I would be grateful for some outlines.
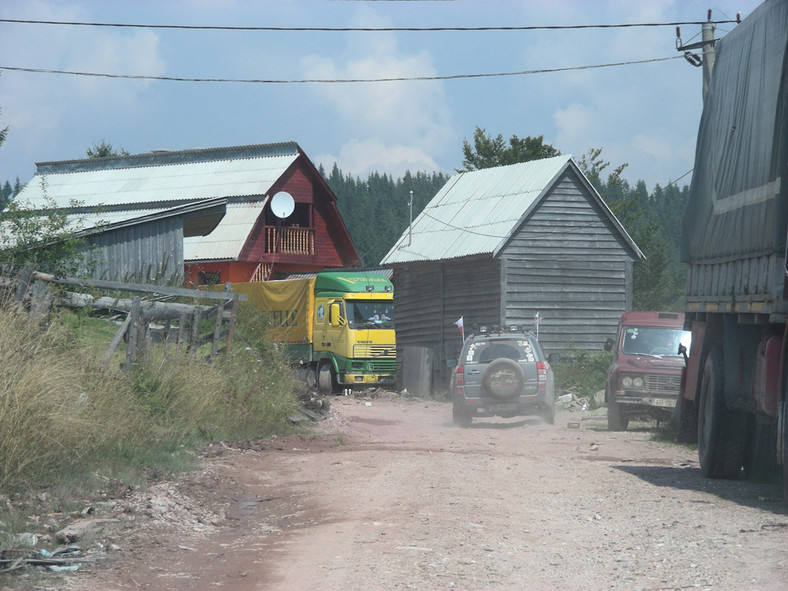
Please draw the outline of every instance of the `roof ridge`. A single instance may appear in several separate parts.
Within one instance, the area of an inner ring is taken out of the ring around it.
[[[279,156],[303,153],[299,145],[294,141],[276,143],[207,148],[195,148],[183,150],[156,150],[140,154],[70,160],[41,162],[37,163],[36,175],[128,168],[136,168],[234,159]]]

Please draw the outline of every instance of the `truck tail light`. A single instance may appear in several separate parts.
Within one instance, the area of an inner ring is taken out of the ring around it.
[[[546,389],[547,369],[545,363],[537,361],[536,363],[537,371],[537,380],[539,389]]]

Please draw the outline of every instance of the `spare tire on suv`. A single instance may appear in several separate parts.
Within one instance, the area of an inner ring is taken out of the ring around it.
[[[482,379],[482,384],[485,391],[491,396],[500,400],[507,400],[512,398],[520,393],[524,384],[524,377],[522,369],[517,362],[507,358],[500,358],[491,362],[485,369]]]

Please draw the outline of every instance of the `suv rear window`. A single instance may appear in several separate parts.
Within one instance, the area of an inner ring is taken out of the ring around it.
[[[516,361],[530,361],[532,362],[537,360],[537,354],[533,345],[528,339],[486,339],[470,343],[466,354],[465,363],[488,363],[498,358],[507,358]]]

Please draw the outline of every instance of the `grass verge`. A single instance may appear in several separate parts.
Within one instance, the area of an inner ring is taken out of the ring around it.
[[[108,367],[100,361],[117,326],[105,320],[63,311],[44,328],[12,305],[0,304],[0,551],[24,518],[14,514],[26,498],[44,495],[54,509],[111,483],[142,485],[149,479],[196,466],[195,448],[217,439],[242,440],[285,433],[292,428],[289,419],[298,403],[295,393],[295,378],[285,359],[266,341],[262,324],[249,310],[238,318],[236,345],[230,355],[209,363],[199,356],[172,348],[153,351],[146,363],[129,372],[122,370],[115,358]]]

